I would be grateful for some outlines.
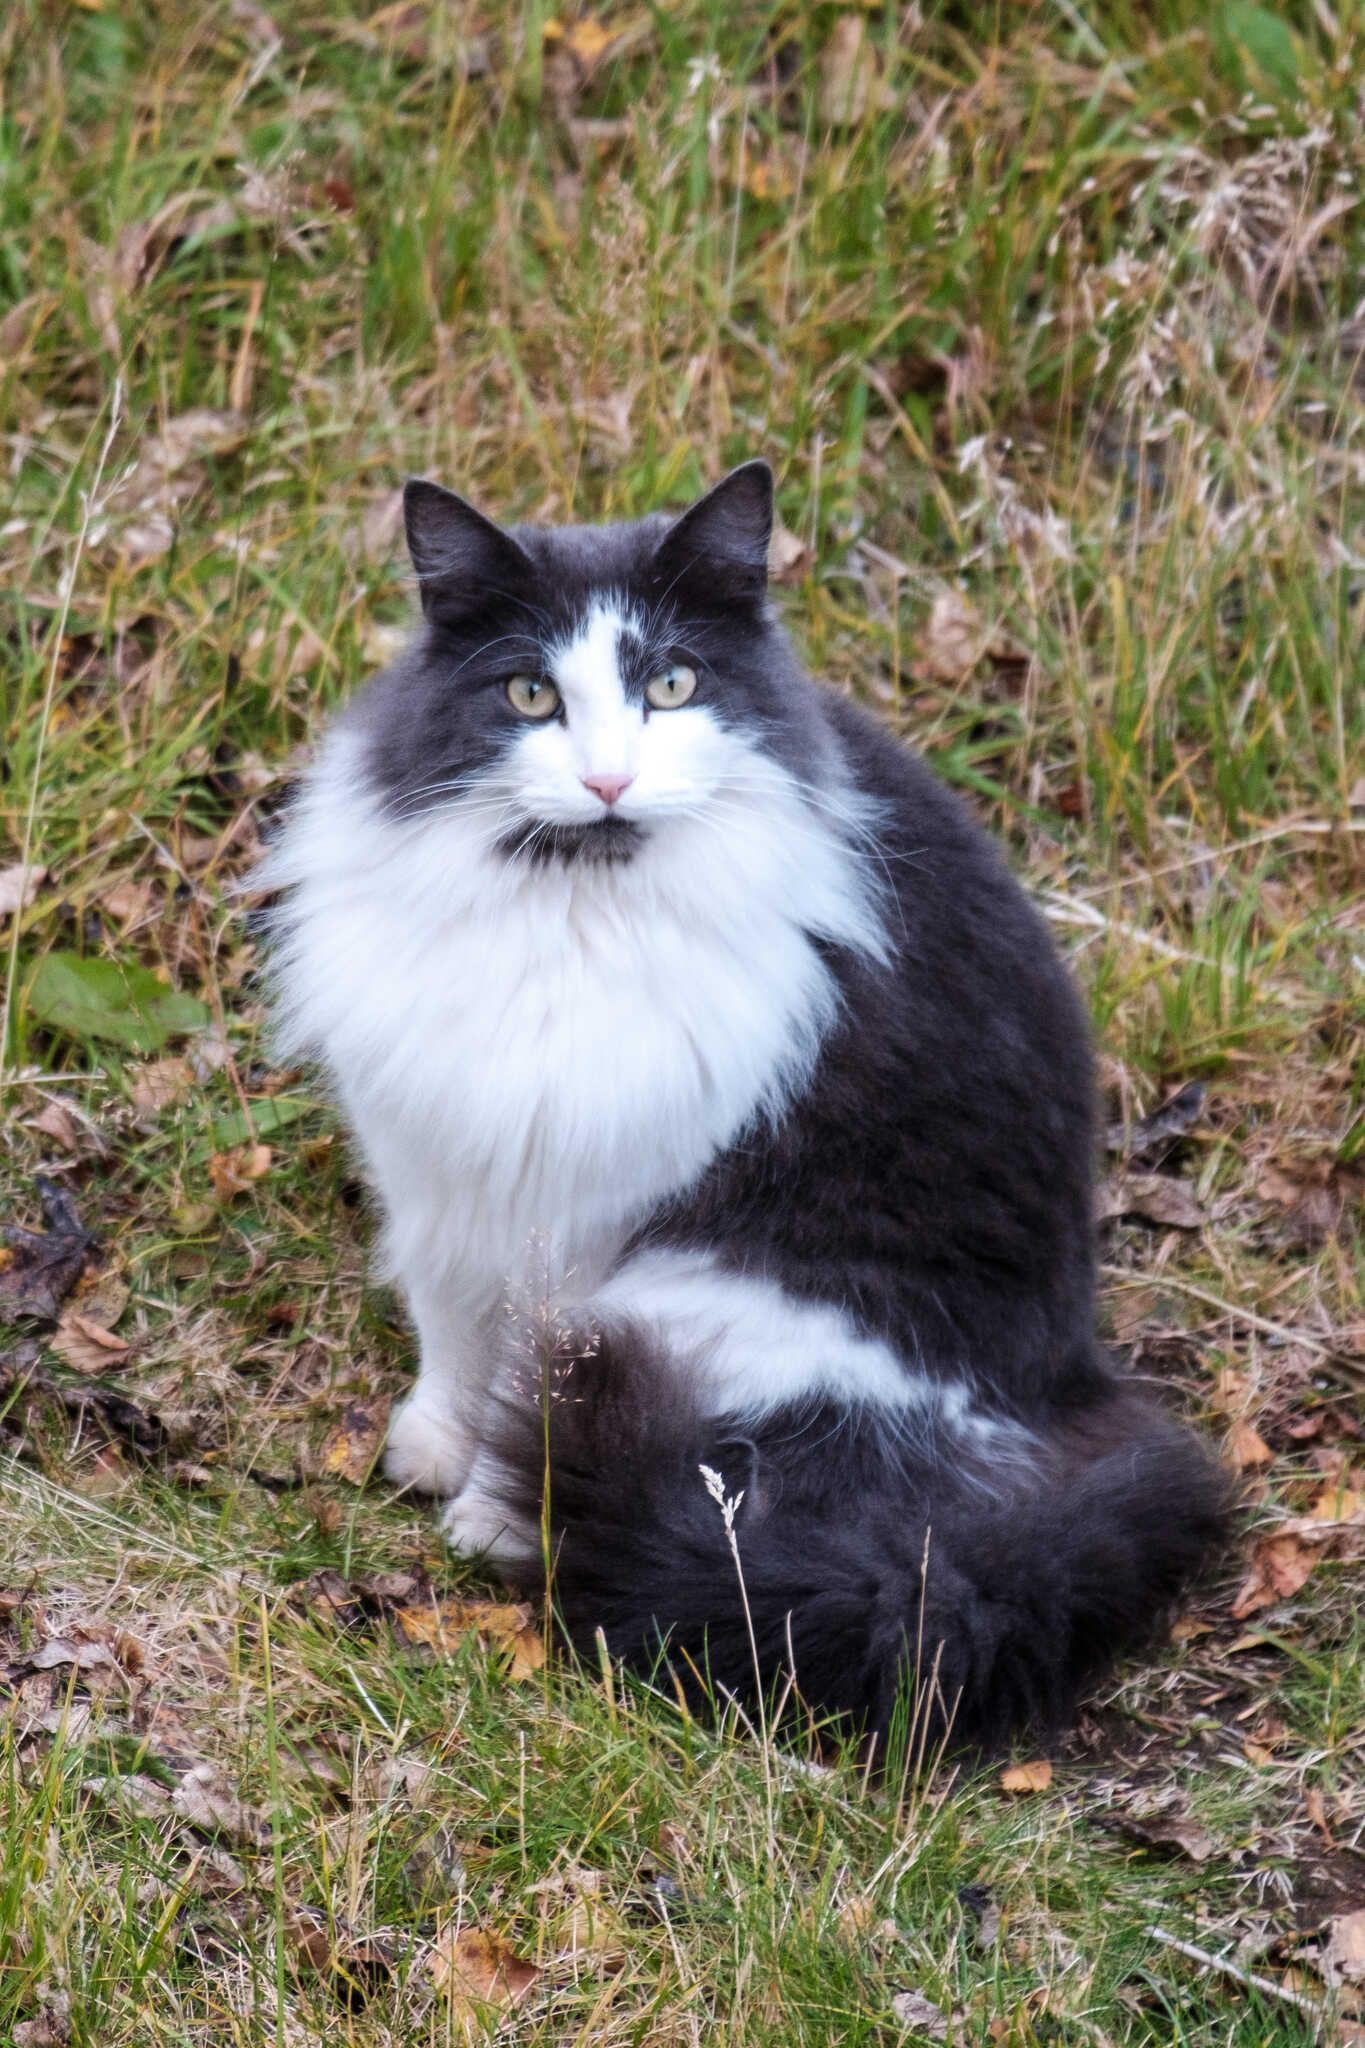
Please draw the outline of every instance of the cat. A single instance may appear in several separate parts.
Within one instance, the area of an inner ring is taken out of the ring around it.
[[[933,1727],[979,1749],[1066,1724],[1085,1688],[1147,1633],[1220,1539],[1224,1489],[1198,1440],[1116,1372],[1095,1338],[1093,1065],[1084,1010],[1043,924],[964,805],[867,713],[804,676],[768,596],[772,474],[753,460],[680,514],[596,527],[500,527],[435,482],[408,482],[404,523],[425,617],[414,641],[332,725],[269,860],[278,1007],[287,1051],[322,1062],[380,1193],[385,1268],[406,1295],[421,1351],[417,1383],[392,1420],[385,1461],[394,1482],[445,1497],[448,1539],[525,1584],[549,1564],[561,1626],[582,1647],[601,1629],[612,1654],[754,1707],[781,1685],[809,1714],[885,1740],[907,1684]]]

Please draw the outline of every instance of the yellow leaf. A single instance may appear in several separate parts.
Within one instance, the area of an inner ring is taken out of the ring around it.
[[[393,1619],[402,1639],[411,1646],[428,1648],[440,1655],[451,1655],[468,1636],[475,1635],[486,1648],[509,1655],[507,1677],[518,1682],[530,1677],[545,1664],[545,1649],[530,1608],[523,1604],[451,1598],[395,1608]]]
[[[597,64],[616,38],[617,30],[608,27],[594,16],[590,15],[566,25],[553,16],[544,23],[543,39],[567,50],[586,70]]]
[[[495,1937],[474,1928],[450,1929],[435,1941],[428,1957],[428,1968],[436,1988],[444,1995],[451,2015],[469,2029],[480,2024],[489,2009],[498,2010],[521,2005],[541,1974],[539,1967],[518,1955]]]
[[[319,1455],[319,1470],[324,1474],[338,1477],[358,1486],[368,1478],[377,1461],[387,1432],[390,1404],[389,1396],[382,1395],[350,1403],[325,1439]]]
[[[1017,1795],[1044,1791],[1052,1784],[1052,1765],[1045,1759],[1037,1759],[1007,1767],[1000,1774],[999,1783],[1002,1790],[1013,1795]]]

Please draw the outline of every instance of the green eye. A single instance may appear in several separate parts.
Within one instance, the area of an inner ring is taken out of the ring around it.
[[[655,709],[664,710],[682,707],[690,700],[697,687],[697,674],[691,667],[680,663],[673,666],[666,672],[653,678],[647,683],[644,693],[647,703]]]
[[[542,721],[552,717],[559,708],[561,701],[559,691],[553,683],[545,679],[519,675],[511,678],[506,685],[506,695],[513,709],[529,720]]]

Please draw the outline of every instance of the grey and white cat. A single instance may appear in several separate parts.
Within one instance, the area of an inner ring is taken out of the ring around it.
[[[917,1661],[939,1723],[973,1744],[1066,1718],[1080,1689],[1144,1632],[1218,1538],[1223,1491],[1196,1440],[1118,1378],[1093,1336],[1092,1062],[1081,1008],[1040,921],[962,806],[867,716],[804,677],[767,599],[770,472],[749,462],[679,517],[592,528],[502,529],[434,483],[407,486],[407,533],[426,618],[411,646],[333,725],[270,859],[280,1015],[290,1049],[322,1062],[379,1189],[385,1266],[404,1292],[421,1347],[417,1385],[394,1418],[385,1463],[393,1480],[443,1496],[449,1540],[525,1578],[550,1555],[564,1629],[647,1667],[662,1655],[744,1699],[790,1677],[808,1709],[884,1732]],[[762,1669],[758,1679],[725,1530],[701,1467],[743,1496],[735,1523]]]

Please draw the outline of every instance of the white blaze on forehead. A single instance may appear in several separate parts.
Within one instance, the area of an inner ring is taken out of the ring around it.
[[[574,759],[580,775],[632,775],[636,772],[643,717],[641,706],[627,701],[619,660],[619,637],[627,621],[623,610],[609,601],[595,600],[574,635],[550,652],[549,670],[562,696]]]

